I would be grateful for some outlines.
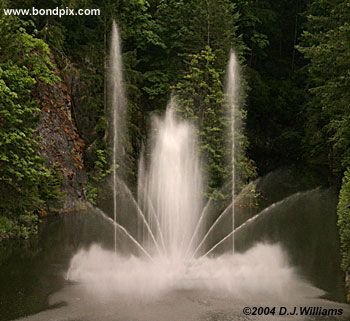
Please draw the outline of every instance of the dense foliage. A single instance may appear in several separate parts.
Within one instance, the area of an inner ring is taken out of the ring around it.
[[[305,105],[306,123],[305,141],[308,147],[308,160],[318,166],[327,166],[332,174],[339,178],[350,163],[350,22],[350,6],[348,1],[313,1],[308,9],[306,29],[303,33],[300,50],[310,62],[305,68],[307,72],[309,81],[308,96],[308,101]],[[349,179],[349,171],[346,171],[340,193],[338,209],[338,223],[342,248],[343,267],[344,271],[350,271],[350,231],[349,226],[350,219],[349,202],[350,198]]]
[[[215,68],[215,56],[209,46],[198,54],[190,55],[189,70],[175,87],[180,102],[179,107],[182,114],[196,123],[200,129],[199,137],[201,141],[201,148],[207,161],[208,173],[210,173],[209,182],[209,187],[213,193],[216,187],[222,186],[227,178],[228,174],[228,169],[225,164],[226,149],[220,148],[225,145],[225,132],[227,129],[225,125],[227,123],[224,106],[225,101],[219,72]]]
[[[306,105],[305,112],[307,116],[307,125],[306,138],[309,148],[310,155],[314,162],[326,164],[337,174],[341,174],[346,167],[350,165],[350,71],[350,7],[348,1],[314,1],[308,11],[307,27],[302,36],[302,44],[300,49],[311,62],[306,66],[309,77],[309,101]]]
[[[36,219],[31,216],[32,211],[39,211],[45,200],[53,196],[54,189],[50,187],[54,179],[51,170],[46,167],[43,159],[38,155],[38,140],[35,134],[36,127],[40,110],[36,101],[33,96],[39,82],[47,84],[53,84],[57,78],[51,70],[52,68],[49,55],[49,48],[44,41],[35,37],[35,28],[30,22],[25,23],[15,17],[6,17],[0,16],[0,48],[2,49],[0,59],[0,182],[0,195],[1,234],[12,232],[13,222],[25,222],[29,223]],[[25,29],[33,29],[33,33],[28,33]]]
[[[225,196],[219,194],[218,188],[224,185],[230,178],[231,169],[230,164],[231,155],[230,128],[230,112],[223,89],[222,75],[222,71],[216,67],[216,56],[211,47],[207,46],[198,54],[189,54],[188,69],[181,80],[175,85],[174,89],[179,98],[179,110],[184,117],[196,123],[199,129],[199,137],[201,144],[201,151],[206,161],[207,171],[209,175],[208,183],[209,187],[209,195],[216,198]],[[237,189],[241,188],[244,182],[255,176],[255,167],[245,155],[245,147],[246,139],[239,129],[237,128],[235,135],[240,135],[238,140],[242,148],[235,158],[235,166],[240,176],[237,175]],[[237,121],[242,121],[243,116],[237,115]]]

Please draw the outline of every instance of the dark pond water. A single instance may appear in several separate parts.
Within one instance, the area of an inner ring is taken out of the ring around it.
[[[87,224],[85,215],[81,214],[77,214],[69,217],[54,217],[44,220],[40,227],[40,231],[38,236],[25,241],[6,241],[0,244],[0,320],[11,320],[26,315],[35,313],[45,309],[49,308],[48,299],[49,295],[63,287],[64,283],[64,273],[68,268],[70,257],[82,246],[87,245],[92,242],[94,236],[93,229],[89,228],[89,232],[84,235],[84,230]]]
[[[286,179],[286,173],[278,173],[259,183],[257,188],[263,197],[266,207],[278,201],[269,211],[241,230],[235,237],[237,251],[243,253],[258,242],[278,243],[288,255],[290,265],[294,267],[301,279],[311,286],[325,291],[321,298],[306,289],[302,296],[291,298],[290,288],[282,289],[284,294],[280,297],[269,298],[260,293],[255,295],[233,298],[227,295],[213,294],[205,289],[184,289],[173,291],[153,301],[143,300],[135,300],[121,296],[96,297],[79,284],[66,281],[65,277],[71,258],[80,248],[87,248],[96,242],[106,249],[113,249],[113,228],[110,223],[91,211],[67,216],[50,217],[42,222],[38,236],[26,241],[8,241],[0,244],[0,321],[20,319],[27,320],[87,321],[92,320],[137,321],[178,321],[203,320],[207,321],[234,320],[295,320],[300,321],[349,320],[348,306],[343,304],[344,298],[344,276],[339,267],[339,246],[336,225],[336,193],[331,189],[311,189],[311,191],[289,196],[300,190],[306,190],[314,186],[303,187],[291,183],[292,179]],[[247,317],[242,312],[242,307],[247,306],[317,306],[333,308],[343,308],[343,316],[329,317],[310,316],[306,317],[273,317],[269,316]],[[219,226],[214,238],[209,241],[213,243],[223,236],[225,228]],[[120,244],[126,244],[119,251],[127,253],[129,245],[121,239]],[[255,214],[251,212],[238,214],[246,216],[244,220]],[[223,244],[221,252],[229,245]],[[223,225],[229,225],[227,221],[223,220]],[[279,277],[271,275],[271,280]]]

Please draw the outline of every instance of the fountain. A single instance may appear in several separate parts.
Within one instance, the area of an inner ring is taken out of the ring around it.
[[[199,217],[202,205],[202,183],[201,170],[196,139],[193,126],[176,118],[176,103],[174,97],[169,104],[164,119],[155,119],[154,123],[157,133],[153,139],[151,157],[148,171],[144,171],[141,179],[144,183],[141,193],[141,197],[148,200],[147,205],[143,210],[148,218],[151,226],[157,236],[157,244],[164,243],[163,256],[174,258],[183,258]]]
[[[204,188],[202,169],[195,127],[188,122],[180,119],[176,113],[177,105],[176,98],[172,98],[163,117],[153,118],[154,135],[151,137],[150,152],[144,149],[141,154],[138,177],[137,200],[117,172],[118,158],[122,151],[123,128],[121,123],[124,114],[125,98],[122,86],[122,71],[120,47],[117,26],[113,23],[111,56],[113,125],[113,219],[97,208],[95,211],[114,226],[114,253],[95,245],[88,249],[79,251],[72,259],[67,275],[68,279],[88,284],[93,292],[104,292],[151,298],[175,289],[204,289],[218,293],[227,293],[241,297],[264,293],[281,296],[284,288],[288,287],[290,292],[299,293],[307,288],[315,294],[315,289],[299,280],[281,247],[277,245],[260,244],[243,254],[233,253],[217,256],[211,256],[219,245],[231,239],[234,251],[235,217],[235,202],[240,196],[235,197],[235,189],[236,174],[234,158],[237,154],[234,137],[236,132],[238,107],[238,68],[236,56],[231,52],[228,70],[227,95],[227,104],[230,115],[230,131],[232,178],[232,202],[217,218],[211,227],[204,231],[204,225],[211,200],[204,207],[203,200]],[[116,193],[120,190],[124,190],[138,218],[139,227],[134,235],[118,221]],[[209,248],[206,243],[208,236],[231,211],[232,220],[232,231]],[[118,252],[117,236],[119,232],[126,236],[133,244],[128,257]],[[267,209],[246,222],[238,230],[243,229],[261,216],[266,216]]]

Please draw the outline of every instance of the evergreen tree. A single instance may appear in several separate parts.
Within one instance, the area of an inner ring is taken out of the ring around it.
[[[185,117],[190,119],[198,125],[201,145],[201,151],[205,158],[207,167],[209,192],[210,197],[217,198],[224,197],[217,191],[231,178],[230,155],[230,147],[228,143],[228,135],[230,135],[230,122],[223,90],[223,71],[216,69],[216,57],[211,48],[208,46],[197,54],[193,54],[189,55],[188,70],[174,88],[180,102],[180,111]],[[239,158],[235,158],[236,171],[240,173],[239,185],[255,175],[255,167],[245,154],[247,140],[238,128],[235,135],[239,135],[240,149]]]
[[[338,176],[350,163],[350,89],[350,37],[350,9],[348,1],[313,1],[308,11],[308,22],[302,38],[302,45],[298,48],[311,62],[306,66],[309,79],[309,101],[306,112],[308,117],[306,139],[311,151],[310,155],[313,160],[322,166],[327,166]]]

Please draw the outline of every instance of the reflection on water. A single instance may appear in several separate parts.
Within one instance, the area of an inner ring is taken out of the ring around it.
[[[40,231],[38,236],[25,241],[7,241],[0,243],[0,320],[11,320],[21,316],[38,312],[48,307],[48,296],[63,287],[64,283],[64,274],[69,265],[69,261],[73,255],[80,248],[96,242],[107,245],[110,237],[101,238],[101,228],[107,232],[106,235],[110,235],[109,231],[111,228],[96,220],[96,223],[89,220],[94,218],[84,214],[70,215],[72,216],[54,217],[44,220],[40,227]]]

